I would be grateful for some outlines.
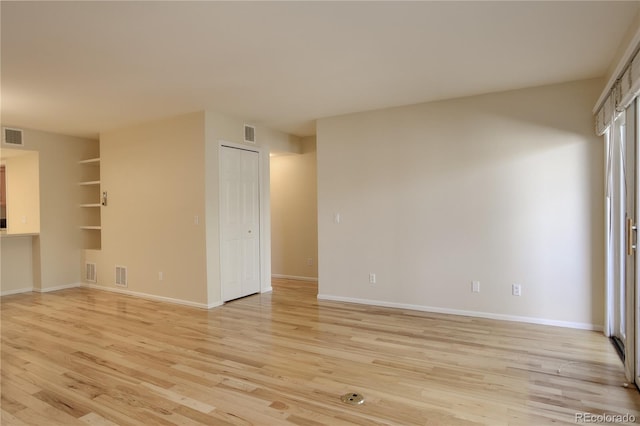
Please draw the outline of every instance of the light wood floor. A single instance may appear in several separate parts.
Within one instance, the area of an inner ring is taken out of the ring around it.
[[[90,289],[71,289],[53,293],[6,296],[2,298],[1,395],[2,425],[291,425],[520,425],[575,424],[575,413],[633,414],[640,422],[640,393],[633,387],[625,388],[621,362],[602,333],[322,301],[316,301],[316,285],[278,279],[271,294],[251,296],[209,311],[149,301]],[[351,406],[341,403],[340,395],[354,390],[367,398],[363,406]]]

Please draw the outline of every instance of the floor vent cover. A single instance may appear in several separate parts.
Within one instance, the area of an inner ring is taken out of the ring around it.
[[[115,285],[123,287],[127,287],[127,268],[124,266],[120,266],[116,265],[115,270]]]
[[[96,268],[96,264],[94,263],[88,263],[88,261],[85,265],[85,281],[94,283],[97,281]]]
[[[361,394],[355,392],[352,392],[342,395],[341,400],[343,402],[350,405],[360,405],[364,403],[364,396]]]

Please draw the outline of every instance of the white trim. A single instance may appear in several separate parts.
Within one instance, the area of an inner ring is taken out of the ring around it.
[[[73,283],[59,286],[43,288],[39,288],[31,287],[4,291],[0,293],[0,296],[5,296],[9,295],[25,293],[29,292],[46,293],[62,290],[81,287],[83,285],[80,283]]]
[[[289,279],[303,281],[314,282],[318,282],[318,278],[316,277],[311,277],[295,276],[291,275],[275,274],[271,274],[272,278],[281,279]]]
[[[59,286],[43,288],[37,289],[39,288],[34,288],[33,291],[41,293],[46,293],[51,292],[68,289],[81,287],[82,283],[74,283],[70,284],[64,285]]]
[[[226,140],[220,139],[218,142],[219,147],[225,146],[228,147],[233,148],[262,153],[263,148],[254,144],[245,143],[241,143],[231,142]]]
[[[102,286],[93,284],[83,283],[81,287],[123,294],[144,299],[187,306],[203,309],[211,309],[222,305],[221,302],[210,304],[205,304],[184,300],[138,292],[116,288]]]
[[[29,288],[22,288],[13,290],[9,290],[1,292],[0,293],[0,297],[4,296],[8,296],[10,295],[26,293],[33,292],[35,288],[31,287],[27,287]]]
[[[518,316],[472,311],[417,305],[362,299],[328,295],[318,294],[317,298],[320,300],[334,301],[361,304],[376,306],[413,310],[427,312],[455,315],[509,321],[555,326],[568,328],[589,330],[596,331],[602,331],[602,325],[574,322],[553,320],[541,318]]]
[[[260,258],[261,262],[260,267],[261,289],[261,293],[272,291],[271,274],[272,274],[271,265],[271,215],[270,192],[270,158],[268,149],[262,149],[258,151],[260,156],[260,214],[260,245]]]

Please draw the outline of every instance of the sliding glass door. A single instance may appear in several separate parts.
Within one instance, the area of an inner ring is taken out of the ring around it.
[[[636,298],[639,295],[637,281],[636,227],[637,219],[636,211],[638,183],[638,158],[636,124],[638,117],[636,102],[632,102],[626,110],[615,119],[606,136],[607,159],[606,166],[606,211],[607,247],[606,272],[607,276],[606,301],[607,310],[605,331],[612,340],[624,362],[627,380],[640,382],[640,366],[637,361],[637,347],[639,327],[636,311],[639,305]]]
[[[609,324],[608,334],[622,358],[624,359],[626,342],[625,321],[625,282],[623,278],[625,274],[624,247],[625,241],[624,218],[625,203],[624,190],[625,183],[624,150],[624,129],[625,115],[620,115],[610,128],[607,137],[607,149],[608,153],[607,166],[607,190],[608,234],[607,238],[608,264],[607,268],[609,276],[607,294],[609,298],[609,310],[608,314]]]

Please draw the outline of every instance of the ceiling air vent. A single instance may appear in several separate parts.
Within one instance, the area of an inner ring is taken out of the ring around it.
[[[4,127],[2,130],[2,139],[4,144],[14,146],[24,146],[23,135],[23,131],[20,129],[10,128]]]
[[[250,125],[245,124],[244,127],[244,141],[248,143],[252,143],[254,144],[256,143],[255,132],[255,127]]]
[[[115,283],[117,286],[126,287],[128,286],[127,281],[127,268],[124,266],[120,266],[116,265],[115,270]]]

